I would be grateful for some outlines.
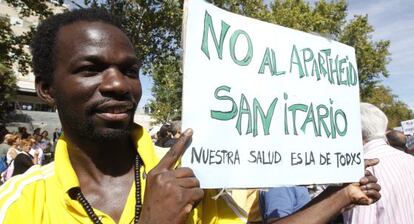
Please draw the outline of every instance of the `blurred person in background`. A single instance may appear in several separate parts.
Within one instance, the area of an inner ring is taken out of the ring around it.
[[[161,158],[162,158],[175,143],[177,142],[181,135],[181,122],[179,121],[175,121],[171,123],[172,124],[168,123],[164,124],[157,133],[155,138],[154,136],[156,153],[160,159]]]
[[[6,134],[9,134],[9,132],[3,123],[2,125],[1,123],[0,128],[0,142],[3,142],[4,140],[4,138]]]
[[[43,150],[43,155],[41,158],[42,162],[41,164],[43,165],[48,163],[52,161],[53,159],[53,151],[52,153],[53,144],[50,139],[47,131],[46,130],[41,133],[42,138],[40,144],[40,146]]]
[[[4,159],[6,162],[6,158],[8,150],[10,147],[10,145],[6,142],[8,142],[8,138],[9,139],[14,135],[10,134],[6,134],[4,137],[4,139],[0,144],[0,158]]]
[[[288,187],[279,187],[271,188],[267,190],[260,191],[260,204],[262,219],[266,224],[269,221],[274,221],[289,215],[297,211],[307,204],[311,199],[310,195],[307,188],[303,186],[292,186]]]
[[[160,129],[157,133],[156,135],[155,148],[155,152],[158,157],[159,158],[163,158],[165,154],[169,151],[170,147],[174,144],[175,141],[172,139],[171,130],[171,124],[167,123],[166,123],[162,125]]]
[[[56,143],[61,134],[60,130],[58,129],[60,128],[55,128],[55,131],[53,133],[53,143]]]
[[[9,148],[7,154],[7,163],[10,164],[16,157],[19,152],[19,146],[21,139],[18,134],[14,134],[8,138],[6,142],[9,146]]]
[[[53,159],[55,151],[55,148],[58,140],[62,133],[60,129],[59,128],[55,128],[55,129],[53,133],[52,140],[52,144],[50,149],[51,153],[51,158]]]
[[[181,135],[181,121],[173,121],[171,124],[170,132],[171,132],[172,139],[179,139]]]
[[[381,162],[374,167],[367,168],[377,177],[381,187],[382,197],[377,203],[367,206],[357,206],[350,210],[344,212],[344,222],[347,224],[372,224],[376,223],[393,224],[412,224],[414,220],[414,196],[413,192],[414,186],[414,157],[394,148],[387,144],[386,133],[388,122],[386,115],[380,109],[373,105],[368,103],[361,103],[361,122],[363,142],[364,159],[378,158]]]
[[[172,146],[173,144],[170,140],[172,139],[171,132],[171,124],[167,123],[165,123],[160,129],[157,133],[157,140],[155,143],[155,145],[163,148],[168,148]]]
[[[11,134],[11,135],[7,137],[6,142],[9,146],[6,157],[6,162],[8,166],[7,168],[1,175],[2,182],[4,182],[8,180],[12,176],[14,168],[14,161],[19,152],[19,145],[21,140],[19,135],[17,134]]]
[[[26,139],[31,135],[27,132],[27,128],[25,127],[19,127],[18,130],[18,132],[20,139]]]
[[[34,136],[36,136],[41,134],[41,128],[36,128],[35,130],[34,128],[33,135]]]
[[[41,135],[42,137],[41,142],[44,146],[43,147],[44,150],[46,150],[50,147],[51,143],[50,138],[48,136],[48,130],[47,132],[46,130],[42,132]]]
[[[38,163],[38,153],[35,153],[33,157],[29,152],[34,142],[30,139],[24,139],[20,141],[20,148],[21,150],[16,157],[14,161],[14,170],[12,176],[13,176],[24,173],[25,172],[33,165]]]
[[[391,146],[404,152],[407,152],[407,145],[406,147],[407,138],[402,131],[392,130],[388,132],[387,131],[386,137],[388,142]]]
[[[4,137],[3,143],[2,141],[0,144],[0,174],[4,172],[8,167],[9,164],[7,162],[7,154],[8,150],[10,147],[11,146],[7,144],[8,139],[12,137],[12,134],[6,134]]]
[[[42,142],[42,136],[40,135],[34,135],[36,136],[29,137],[29,139],[31,142],[32,143],[29,151],[29,154],[34,157],[36,155],[39,157],[35,163],[36,164],[41,165],[43,164],[44,154],[44,149],[43,151],[41,140]]]

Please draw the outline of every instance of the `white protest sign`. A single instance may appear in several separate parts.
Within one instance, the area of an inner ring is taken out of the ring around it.
[[[410,120],[402,121],[401,124],[404,134],[409,135],[413,135],[414,133],[414,119],[412,120]]]
[[[183,109],[183,127],[194,129],[193,141],[182,158],[182,165],[191,167],[200,181],[203,188],[249,188],[296,184],[355,182],[363,176],[363,164],[358,77],[354,49],[343,44],[321,37],[233,14],[200,0],[190,0],[185,2],[184,16]]]

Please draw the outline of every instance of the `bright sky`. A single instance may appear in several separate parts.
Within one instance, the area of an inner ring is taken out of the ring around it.
[[[414,0],[348,0],[348,20],[352,19],[354,15],[368,15],[369,23],[373,26],[375,30],[371,37],[375,40],[391,40],[390,50],[391,54],[391,61],[388,66],[390,76],[383,81],[383,84],[391,88],[394,94],[398,96],[404,102],[414,111],[414,73],[410,66],[414,65],[414,12]],[[151,93],[151,89],[153,82],[151,78],[147,76],[141,76],[141,81],[143,89],[143,94],[141,102],[139,106],[142,107],[152,98]],[[272,0],[264,0],[265,4]],[[307,0],[310,2],[315,2],[318,0]]]
[[[410,106],[411,109],[414,110],[414,73],[411,69],[414,64],[414,16],[413,12],[414,8],[414,0],[409,0],[350,0],[348,5],[349,13],[348,18],[352,18],[355,15],[368,14],[369,23],[374,27],[375,31],[372,36],[374,40],[382,39],[391,41],[390,51],[391,53],[391,61],[388,66],[390,76],[384,80],[384,84],[392,89],[394,94],[398,95],[400,99]]]
[[[150,99],[154,99],[151,92],[151,89],[153,85],[153,81],[151,77],[142,75],[140,77],[142,88],[142,96],[141,100],[139,104],[139,107],[143,107],[148,103]]]

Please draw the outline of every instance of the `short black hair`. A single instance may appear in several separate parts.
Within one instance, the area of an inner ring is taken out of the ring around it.
[[[35,75],[37,81],[41,80],[50,84],[53,80],[53,74],[55,67],[55,62],[54,58],[56,38],[59,31],[63,26],[72,24],[81,21],[88,21],[93,22],[97,21],[112,25],[124,31],[119,19],[118,19],[103,8],[87,8],[85,9],[78,9],[51,16],[42,22],[41,22],[34,35],[30,46],[31,50],[34,75]]]

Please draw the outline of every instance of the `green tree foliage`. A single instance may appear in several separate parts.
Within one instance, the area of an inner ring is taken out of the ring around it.
[[[401,125],[400,122],[406,120],[411,120],[414,116],[413,112],[409,109],[405,103],[399,100],[397,96],[393,95],[391,89],[388,88],[381,85],[377,85],[373,87],[369,94],[365,99],[365,103],[366,102],[373,104],[379,107],[387,116],[389,121],[388,126],[390,128],[396,127]]]
[[[13,65],[17,65],[18,71],[24,75],[28,73],[30,69],[30,57],[28,49],[28,44],[29,44],[34,30],[33,29],[20,35],[14,34],[11,28],[10,19],[9,17],[0,17],[0,62],[8,68],[12,69]],[[11,6],[19,8],[19,16],[23,18],[31,16],[37,16],[42,19],[52,14],[51,10],[46,3],[46,0],[6,0],[5,2]]]
[[[46,0],[5,0],[5,2],[16,8],[19,8],[19,12],[20,16],[24,17],[35,16],[39,16],[40,19],[43,19],[48,16],[52,15],[52,12],[47,3],[48,2],[50,2]],[[60,4],[64,2],[59,0]]]
[[[16,80],[13,68],[16,68],[18,72],[26,76],[30,70],[31,58],[29,54],[29,50],[28,45],[31,39],[33,29],[21,35],[14,34],[11,28],[10,18],[6,16],[7,17],[0,17],[0,63],[1,67],[0,70],[1,74],[0,81],[0,114],[4,114],[7,103],[15,93],[17,89],[16,86]],[[19,14],[22,18],[30,16],[37,16],[40,18],[44,18],[52,13],[45,0],[6,0],[5,2],[14,7],[18,7],[20,9]]]
[[[161,63],[165,60],[169,60],[171,56],[179,58],[180,53],[180,49],[182,18],[182,12],[183,2],[178,0],[155,1],[139,0],[85,0],[84,4],[89,7],[101,7],[105,8],[113,14],[117,15],[133,43],[138,57],[142,61],[143,71],[146,74],[151,73],[158,67],[155,65]]]
[[[4,65],[0,63],[0,120],[4,119],[3,118],[3,115],[8,111],[7,107],[8,107],[7,101],[8,101],[14,96],[17,89],[16,82],[16,78],[14,74]]]
[[[269,15],[270,15],[267,9],[267,7],[263,2],[263,0],[210,0],[209,2],[219,7],[238,14],[254,18],[259,19],[263,21],[269,21],[270,19]]]
[[[168,59],[157,65],[157,70],[156,68],[152,74],[154,82],[152,89],[153,94],[156,96],[156,101],[152,101],[150,104],[151,111],[153,111],[153,116],[157,121],[162,122],[166,122],[181,119],[181,108],[182,86],[182,72],[180,71],[181,61],[176,59],[178,57],[169,57]]]
[[[332,3],[329,3],[325,1],[319,1],[313,6],[306,2],[301,0],[294,0],[278,1],[276,0],[271,4],[270,9],[271,18],[270,22],[280,25],[308,32],[314,33],[334,39],[337,39],[342,27],[345,23],[346,13],[346,2],[343,0]]]

